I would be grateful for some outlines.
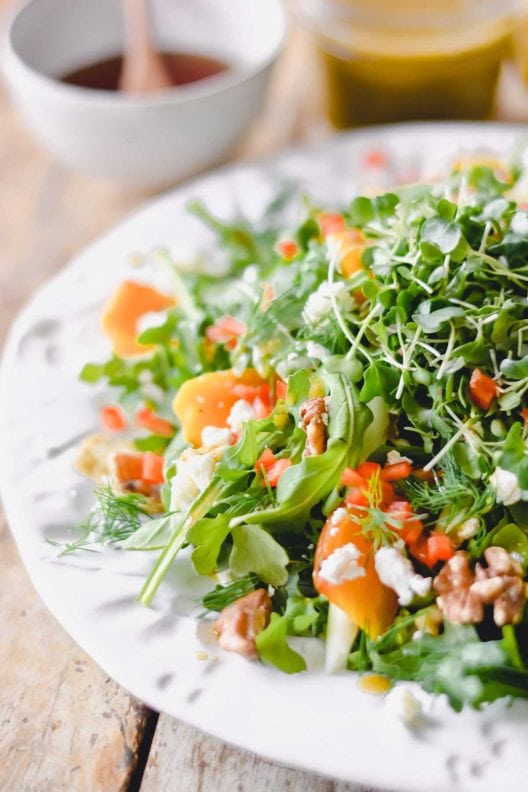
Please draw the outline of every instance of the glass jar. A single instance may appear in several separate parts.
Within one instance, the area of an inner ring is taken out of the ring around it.
[[[301,19],[313,34],[322,62],[326,80],[328,110],[331,121],[339,127],[418,119],[480,119],[488,117],[491,111],[502,60],[508,54],[517,13],[518,0],[297,0],[297,9]]]

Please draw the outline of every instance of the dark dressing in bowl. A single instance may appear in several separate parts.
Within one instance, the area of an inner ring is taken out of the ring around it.
[[[229,69],[227,64],[217,59],[199,54],[179,52],[160,52],[164,60],[172,80],[173,86],[181,86],[200,81],[217,75]],[[111,91],[117,91],[122,65],[122,56],[118,55],[87,65],[68,73],[60,78],[62,82],[80,87],[98,90]]]

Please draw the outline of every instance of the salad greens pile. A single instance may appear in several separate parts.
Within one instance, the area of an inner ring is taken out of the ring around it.
[[[195,571],[222,581],[202,601],[207,613],[220,612],[260,588],[269,593],[272,613],[254,641],[259,658],[291,674],[307,668],[304,658],[287,643],[290,636],[326,637],[331,609],[339,606],[358,627],[345,654],[348,668],[419,682],[427,691],[447,694],[453,707],[477,706],[503,696],[528,697],[528,398],[528,210],[514,200],[518,171],[477,165],[460,166],[441,184],[410,185],[376,197],[358,197],[337,212],[305,202],[302,222],[295,228],[282,227],[284,197],[279,198],[259,223],[219,221],[197,202],[189,208],[213,230],[230,266],[221,280],[209,274],[181,272],[166,253],[158,255],[174,282],[175,304],[137,337],[145,354],[85,365],[82,379],[116,388],[118,404],[129,418],[145,407],[156,417],[151,430],[138,430],[124,453],[162,458],[163,478],[131,482],[110,476],[96,490],[99,503],[67,551],[100,542],[159,553],[138,600],[149,605],[180,549],[191,545]],[[482,619],[462,614],[475,578],[492,576],[489,548],[502,548],[511,562],[502,594],[516,584],[517,604],[498,620],[493,598],[481,601]],[[207,416],[217,372],[229,372],[241,382],[221,425]],[[303,415],[307,404],[317,405],[325,443],[321,453],[307,453],[309,427]],[[452,562],[463,558],[470,577],[463,586],[450,578]],[[392,548],[395,571],[381,573],[379,551]],[[212,430],[217,443],[190,441],[197,428]],[[378,595],[391,606],[374,615],[365,601]],[[350,552],[345,565],[323,576],[331,561],[344,561],[338,550]],[[420,592],[401,593],[411,580],[421,582]],[[187,395],[190,385],[205,388],[195,398]]]

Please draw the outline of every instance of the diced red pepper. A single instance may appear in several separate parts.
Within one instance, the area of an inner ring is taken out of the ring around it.
[[[362,476],[358,471],[351,468],[346,468],[343,472],[341,476],[341,482],[344,486],[351,487],[360,487],[366,488],[368,487],[368,483],[367,479]]]
[[[384,151],[380,149],[372,148],[365,152],[363,156],[363,166],[371,168],[381,168],[387,165],[388,161],[388,156]]]
[[[116,477],[120,482],[135,481],[141,480],[143,475],[143,455],[138,453],[124,452],[119,452],[114,455],[113,459],[113,463],[115,470]]]
[[[434,567],[439,561],[448,561],[454,554],[454,549],[450,539],[447,535],[438,532],[434,532],[428,537],[422,537],[410,547],[410,553],[423,563],[430,568]]]
[[[263,469],[267,471],[275,464],[277,460],[273,452],[269,448],[265,448],[259,457],[255,465],[256,469],[260,471]]]
[[[164,459],[161,455],[150,452],[145,452],[142,457],[142,480],[151,484],[160,484],[165,481],[163,471]]]
[[[363,489],[359,487],[352,487],[347,495],[345,499],[345,503],[349,506],[369,507],[370,503],[367,490]]]
[[[127,428],[127,419],[122,409],[115,405],[107,405],[102,408],[100,412],[100,416],[103,427],[108,430],[117,432],[122,431]]]
[[[277,379],[275,387],[275,392],[277,400],[281,399],[282,400],[286,400],[287,390],[287,384],[281,380]]]
[[[387,511],[395,516],[403,515],[401,517],[401,519],[414,515],[409,501],[403,500],[394,500],[388,507]]]
[[[423,525],[421,521],[417,519],[408,519],[402,522],[402,526],[398,532],[401,538],[405,543],[407,545],[411,546],[418,542],[423,532]]]
[[[319,217],[319,223],[323,237],[339,233],[345,230],[346,226],[344,217],[340,214],[324,213]]]
[[[288,261],[292,260],[297,254],[299,249],[297,243],[293,240],[282,240],[277,243],[276,248],[277,252],[282,256],[282,258]]]
[[[173,436],[175,430],[174,425],[168,421],[156,415],[153,411],[145,407],[137,410],[135,418],[137,426],[148,430],[155,434],[167,437]]]
[[[267,477],[269,485],[273,487],[277,486],[283,474],[292,464],[291,459],[286,458],[277,460],[273,466],[267,471]]]
[[[252,404],[254,415],[256,420],[260,420],[268,417],[271,411],[271,405],[269,399],[265,400],[258,396],[253,400]]]
[[[400,480],[408,477],[412,471],[412,465],[407,461],[402,461],[394,464],[387,465],[381,470],[380,475],[381,480],[390,482]]]
[[[357,473],[367,480],[369,480],[372,476],[381,471],[381,467],[378,463],[366,461],[361,464],[357,467]]]
[[[521,411],[521,416],[525,422],[526,423],[528,423],[528,408],[526,408]]]
[[[233,386],[232,393],[239,399],[243,399],[250,402],[257,398],[270,401],[270,386],[266,383],[259,386],[254,386],[238,383]]]
[[[263,287],[263,291],[261,305],[261,310],[266,311],[272,302],[275,298],[276,294],[274,286],[270,283],[266,283]]]
[[[454,553],[455,552],[450,538],[445,534],[434,532],[427,539],[428,566],[432,567],[439,561],[446,561],[453,557]]]
[[[493,400],[499,393],[499,389],[496,382],[488,376],[482,373],[479,369],[475,369],[471,376],[469,387],[471,398],[476,404],[484,410],[488,410]]]
[[[382,494],[382,498],[384,507],[386,507],[394,500],[395,494],[393,486],[390,483],[380,480],[380,485]]]
[[[205,330],[206,338],[210,341],[217,343],[236,344],[236,338],[242,335],[246,332],[246,325],[232,316],[227,315],[220,318],[212,325],[208,326]]]

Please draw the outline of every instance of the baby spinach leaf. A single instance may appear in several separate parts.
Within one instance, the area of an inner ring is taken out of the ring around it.
[[[427,692],[438,694],[445,693],[454,709],[459,712],[465,704],[478,708],[485,702],[490,702],[506,695],[514,695],[528,699],[528,671],[515,669],[502,641],[481,641],[475,629],[469,626],[453,625],[447,623],[443,634],[439,636],[425,635],[418,639],[407,642],[402,647],[385,653],[376,651],[375,644],[369,651],[374,672],[388,674],[392,679],[418,681]]]
[[[399,372],[385,363],[375,361],[370,363],[365,373],[362,387],[359,394],[359,400],[363,403],[367,403],[373,400],[375,397],[380,396],[390,404],[394,402],[394,395],[399,382],[400,376]]]
[[[262,581],[276,587],[284,585],[289,577],[286,569],[289,559],[287,554],[281,545],[266,531],[258,525],[240,525],[232,529],[233,548],[230,555],[229,564],[232,573],[237,577],[242,577],[251,572],[256,574]]]
[[[168,542],[176,528],[182,519],[182,515],[173,513],[146,522],[120,545],[125,549],[130,550],[158,550],[163,548]]]
[[[521,489],[528,490],[528,446],[523,437],[523,432],[521,422],[515,422],[509,431],[504,442],[502,454],[500,458],[500,467],[510,471],[516,474],[520,485]]]
[[[286,640],[288,625],[288,620],[276,613],[272,613],[270,622],[268,626],[256,636],[256,643],[258,652],[260,657],[263,661],[272,665],[287,673],[297,673],[306,670],[306,662],[302,656],[290,648]]]
[[[505,359],[500,363],[500,370],[508,379],[515,380],[519,380],[528,378],[528,354],[521,359],[517,360]]]
[[[413,314],[413,318],[416,323],[421,326],[426,333],[434,333],[439,331],[444,324],[455,318],[460,318],[464,317],[464,310],[460,307],[452,305],[434,309],[430,301],[424,301],[420,306],[419,311]]]
[[[221,547],[230,532],[230,518],[228,514],[222,513],[213,518],[203,518],[194,523],[188,532],[186,540],[196,546],[191,556],[195,569],[199,574],[208,575],[216,570],[217,562]]]

